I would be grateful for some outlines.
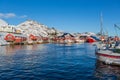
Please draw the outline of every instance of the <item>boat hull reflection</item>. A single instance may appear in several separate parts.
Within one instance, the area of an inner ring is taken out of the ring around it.
[[[98,60],[97,59],[96,63],[95,76],[96,78],[104,80],[120,80],[120,67],[118,66],[108,65]]]

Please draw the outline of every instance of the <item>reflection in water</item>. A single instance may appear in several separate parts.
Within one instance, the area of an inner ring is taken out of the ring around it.
[[[23,51],[24,51],[25,54],[31,54],[33,51],[38,50],[39,47],[39,50],[42,50],[46,47],[42,45],[41,44],[38,48],[38,45],[9,45],[7,46],[0,46],[0,52],[1,50],[0,55],[4,55],[8,56],[16,54],[21,52],[23,54],[22,50]]]
[[[105,64],[104,63],[100,61],[96,61],[96,68],[95,73],[95,77],[101,80],[101,79],[104,80],[120,80],[120,66],[113,66]]]
[[[12,45],[8,46],[5,46],[5,50],[6,49],[4,53],[7,55],[12,55],[16,53],[16,51],[20,50],[20,48],[21,50],[23,46],[19,45]]]

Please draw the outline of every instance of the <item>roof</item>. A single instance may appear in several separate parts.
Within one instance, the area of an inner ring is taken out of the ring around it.
[[[62,35],[57,37],[66,37],[64,36],[68,35],[72,37],[75,37],[71,34],[69,33],[65,33]]]

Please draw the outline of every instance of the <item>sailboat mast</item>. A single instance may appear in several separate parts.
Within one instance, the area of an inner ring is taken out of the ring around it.
[[[101,30],[100,28],[100,34],[103,35],[103,20],[102,11],[101,13],[100,17],[101,15],[100,20],[100,26]]]

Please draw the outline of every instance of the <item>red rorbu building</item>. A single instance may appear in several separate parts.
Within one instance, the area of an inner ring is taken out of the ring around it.
[[[37,36],[32,34],[30,34],[28,38],[30,38],[28,40],[28,44],[31,44],[35,42],[40,43],[44,42],[48,42],[48,37]]]
[[[28,39],[23,35],[21,34],[14,34],[10,33],[6,35],[4,39],[8,42],[18,43],[22,43]]]
[[[60,39],[57,37],[52,38],[53,41],[58,41]]]
[[[44,41],[48,41],[48,37],[42,37],[43,42]]]
[[[35,41],[36,41],[38,37],[32,34],[30,34],[29,37],[30,40]]]
[[[4,39],[5,40],[8,42],[12,42],[15,41],[15,36],[14,35],[9,33],[9,34],[6,35]]]

